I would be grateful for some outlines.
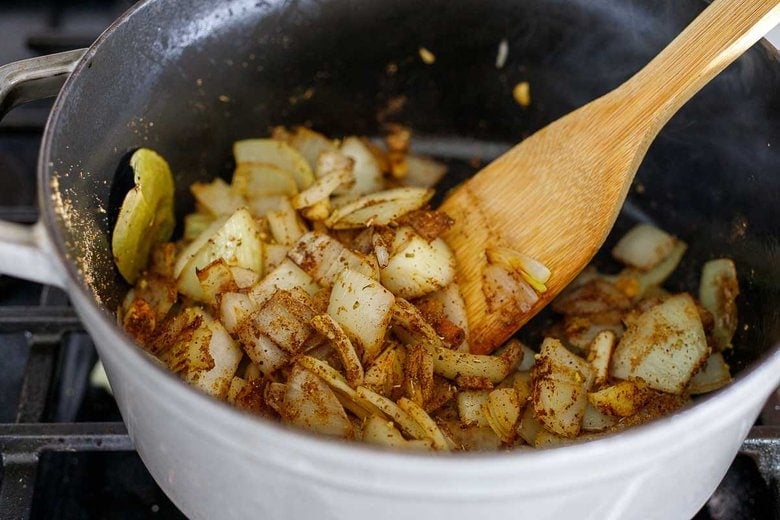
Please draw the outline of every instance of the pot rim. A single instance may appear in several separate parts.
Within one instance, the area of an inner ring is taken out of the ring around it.
[[[741,371],[729,385],[670,415],[613,435],[571,445],[541,450],[516,450],[509,452],[486,452],[437,455],[385,450],[360,443],[351,443],[315,435],[252,416],[195,390],[153,361],[125,332],[118,328],[111,316],[96,300],[74,263],[68,260],[66,244],[60,230],[50,192],[54,189],[49,182],[53,175],[52,140],[63,106],[77,87],[80,75],[108,39],[136,13],[149,7],[155,0],[144,0],[131,8],[116,20],[88,49],[56,98],[43,135],[38,164],[38,201],[48,241],[66,277],[66,286],[89,331],[107,330],[114,340],[110,346],[98,346],[101,356],[112,358],[124,369],[159,386],[161,395],[211,417],[211,421],[201,421],[202,430],[216,437],[252,436],[283,450],[287,449],[327,463],[331,470],[343,464],[343,474],[349,474],[353,468],[392,468],[402,478],[415,474],[466,476],[471,480],[482,478],[504,478],[509,474],[533,474],[551,468],[569,468],[579,464],[592,466],[595,462],[630,455],[628,462],[635,466],[643,462],[644,454],[656,449],[659,443],[685,434],[698,437],[702,430],[695,427],[706,424],[712,429],[715,423],[727,411],[741,413],[740,403],[762,393],[769,394],[780,381],[780,343],[775,344],[756,361]],[[306,468],[285,468],[317,475],[316,465]],[[766,40],[760,41],[778,57],[777,49]],[[207,422],[220,424],[219,430],[210,431]],[[239,447],[251,453],[249,445]]]

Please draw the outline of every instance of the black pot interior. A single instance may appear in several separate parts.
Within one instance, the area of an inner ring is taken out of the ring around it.
[[[60,246],[75,263],[84,284],[111,313],[125,290],[110,260],[110,234],[117,203],[127,185],[116,172],[123,156],[140,145],[154,148],[168,159],[176,176],[178,213],[189,211],[188,185],[195,180],[231,174],[231,143],[239,138],[264,136],[272,126],[306,124],[332,135],[379,134],[385,122],[409,124],[426,150],[451,163],[452,183],[476,171],[472,158],[488,160],[497,148],[518,141],[558,117],[619,85],[666,45],[705,6],[704,2],[672,0],[449,0],[241,1],[231,2],[150,0],[141,6],[103,38],[60,98],[43,161],[45,173],[56,178],[54,211],[48,210],[60,230]],[[697,95],[663,130],[643,163],[613,236],[620,236],[636,219],[649,220],[683,238],[691,246],[670,287],[696,290],[700,267],[705,260],[725,255],[735,260],[741,277],[740,326],[731,365],[740,368],[780,341],[780,203],[780,116],[780,69],[776,56],[760,43]],[[532,105],[524,110],[511,97],[512,87],[519,81],[531,82]],[[509,54],[503,69],[495,65],[500,40],[508,41]],[[417,53],[422,46],[434,53],[436,62],[426,66]]]

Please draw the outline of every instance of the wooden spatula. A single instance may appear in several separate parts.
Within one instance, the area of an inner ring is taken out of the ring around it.
[[[716,75],[780,22],[780,0],[714,0],[666,49],[623,85],[544,128],[511,149],[453,192],[441,207],[455,219],[455,225],[445,237],[453,249],[459,266],[458,278],[469,316],[471,352],[488,353],[506,340],[566,286],[591,259],[602,244],[613,225],[638,167],[655,136],[678,109]],[[488,263],[485,251],[489,247],[508,247],[538,259],[552,271],[546,290],[530,308],[521,310],[515,305],[488,305],[482,278]]]

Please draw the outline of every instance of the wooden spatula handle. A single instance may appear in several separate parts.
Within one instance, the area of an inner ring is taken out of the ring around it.
[[[635,99],[634,108],[652,116],[652,122],[658,131],[678,109],[706,84],[780,22],[780,0],[715,0],[680,34],[654,59],[618,91]]]

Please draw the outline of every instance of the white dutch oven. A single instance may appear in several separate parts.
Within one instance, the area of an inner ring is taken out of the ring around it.
[[[680,413],[609,438],[547,450],[495,454],[424,455],[390,452],[323,439],[245,415],[190,389],[151,360],[116,327],[112,313],[123,289],[112,267],[108,248],[114,199],[122,190],[114,171],[125,153],[143,144],[157,148],[172,162],[182,196],[189,182],[223,170],[230,143],[236,138],[264,133],[266,125],[311,120],[322,128],[370,133],[372,115],[393,95],[407,95],[408,109],[398,117],[429,133],[464,135],[481,141],[515,138],[611,87],[660,49],[702,7],[696,1],[657,14],[653,2],[223,2],[146,0],[119,20],[82,56],[81,50],[0,68],[1,107],[53,93],[70,73],[48,122],[39,165],[40,221],[34,227],[0,223],[0,271],[65,288],[93,338],[135,447],[161,487],[186,514],[195,518],[690,518],[713,492],[780,376],[778,268],[760,243],[778,236],[768,166],[777,154],[751,164],[755,189],[726,203],[750,206],[746,242],[724,240],[718,228],[731,225],[710,209],[688,203],[674,186],[677,177],[652,171],[638,177],[666,206],[659,221],[709,255],[726,248],[740,265],[749,264],[743,292],[752,299],[742,319],[753,328],[740,333],[748,346],[735,352],[744,366],[733,384]],[[722,98],[721,88],[730,89],[734,107],[720,100],[727,114],[756,110],[746,127],[776,138],[777,113],[767,113],[760,92],[778,87],[777,60],[755,48],[701,99]],[[500,118],[507,113],[501,89],[528,73],[537,93],[537,109]],[[664,147],[650,151],[649,161],[671,170],[678,166],[694,172],[703,158]],[[419,45],[439,50],[440,69],[426,68],[413,59]],[[512,44],[506,70],[497,71],[492,61],[498,40],[506,36]],[[706,181],[730,189],[730,171]],[[692,120],[708,110],[694,106],[679,117]],[[310,87],[311,102],[285,102]],[[634,26],[620,28],[626,10],[633,10]],[[597,48],[602,59],[581,63]],[[720,143],[706,153],[722,154]]]

